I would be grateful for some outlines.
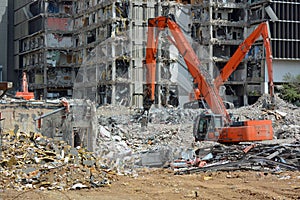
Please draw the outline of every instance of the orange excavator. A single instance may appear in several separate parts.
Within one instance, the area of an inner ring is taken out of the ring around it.
[[[273,72],[272,63],[272,54],[269,36],[268,30],[268,26],[266,22],[262,22],[264,23],[259,24],[255,30],[241,43],[233,55],[226,64],[220,72],[219,77],[218,75],[214,81],[214,83],[217,89],[219,89],[221,85],[222,85],[226,82],[229,77],[237,68],[251,48],[252,44],[261,36],[262,36],[266,52],[266,60],[268,72],[269,93],[271,98],[271,104],[267,105],[269,109],[270,108],[274,108],[275,104],[274,93]],[[230,106],[229,102],[224,102],[227,107],[229,108]],[[194,102],[189,102],[190,103],[186,103],[188,108],[189,104],[194,104]],[[192,99],[191,96],[190,99]]]
[[[22,83],[22,92],[17,92],[15,96],[18,97],[20,97],[26,100],[29,100],[34,98],[34,94],[33,92],[29,92],[28,89],[28,87],[27,76],[25,72],[23,72]]]
[[[182,32],[180,28],[175,21],[173,16],[161,16],[159,17],[148,19],[148,33],[146,54],[146,58],[145,62],[146,66],[146,80],[147,82],[144,93],[144,109],[148,112],[155,99],[155,84],[156,62],[156,56],[158,44],[159,33],[167,28],[169,29],[173,37],[168,36],[168,39],[172,42],[184,59],[189,72],[193,78],[195,98],[199,99],[203,98],[210,108],[211,113],[203,113],[195,118],[193,133],[196,141],[210,140],[225,143],[233,143],[247,141],[254,141],[269,140],[273,139],[272,120],[258,120],[236,121],[232,121],[231,117],[227,111],[218,92],[218,88],[236,68],[238,64],[243,59],[242,55],[234,59],[235,55],[230,60],[237,60],[233,66],[227,65],[222,71],[219,78],[214,81],[210,75],[202,66],[200,61]],[[242,43],[241,51],[245,54],[247,53],[255,39]],[[268,32],[263,28],[259,33],[263,32],[266,37]],[[270,52],[268,64],[269,63],[271,68],[271,50]],[[247,46],[248,50],[245,49]]]

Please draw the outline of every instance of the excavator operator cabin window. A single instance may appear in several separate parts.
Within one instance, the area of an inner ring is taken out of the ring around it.
[[[207,120],[203,118],[201,118],[199,122],[199,130],[198,128],[199,132],[200,133],[206,133],[207,129]]]
[[[222,118],[220,117],[216,117],[214,121],[215,125],[215,128],[221,128],[222,126]]]

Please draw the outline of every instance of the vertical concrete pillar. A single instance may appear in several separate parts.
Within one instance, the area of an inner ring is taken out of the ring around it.
[[[96,52],[96,61],[94,66],[95,68],[95,73],[96,73],[94,82],[95,88],[95,101],[97,105],[98,101],[98,70],[99,66],[98,61],[99,49],[98,45],[95,50]]]
[[[134,71],[133,61],[131,61],[130,64],[129,70],[128,70],[130,82],[131,82],[130,85],[130,104],[131,106],[136,104],[135,98],[137,98],[133,95],[135,92],[134,86],[135,82]],[[132,42],[131,42],[128,43],[129,57],[132,58],[133,58],[133,53],[132,55],[133,47]],[[132,12],[129,12],[128,16],[131,20],[133,18],[132,13],[133,15],[133,8],[132,1],[129,5],[129,10]],[[129,25],[130,27],[128,33],[129,36],[132,36],[132,23],[131,21]],[[130,41],[130,39],[128,40]]]
[[[116,97],[116,82],[115,84],[116,78],[116,67],[115,52],[115,44],[113,43],[111,43],[111,52],[112,56],[111,54],[112,60],[112,83],[113,81],[112,88],[112,95],[111,100],[112,105],[115,105],[116,101],[115,99]]]
[[[244,62],[244,68],[243,72],[245,75],[245,79],[243,81],[243,102],[244,106],[247,106],[248,104],[248,99],[247,90],[248,86],[247,79],[247,62]],[[244,10],[245,15],[244,16],[244,21],[247,22],[248,20],[248,13],[246,7]],[[246,38],[248,35],[248,30],[246,26],[244,26],[244,34],[243,32],[244,37],[242,38]]]
[[[116,7],[114,2],[112,5],[112,17],[111,15],[112,19],[114,19],[116,18]]]
[[[211,0],[209,2],[209,27],[210,41],[212,41],[213,37],[213,27],[211,21],[212,23],[212,16],[213,12],[212,5],[213,1]],[[211,76],[213,76],[213,45],[211,44],[209,44],[209,68],[208,70]]]
[[[137,31],[138,25],[137,27],[136,21],[140,21],[140,13],[139,6],[138,2],[134,1],[131,5],[133,12],[130,14],[133,14],[132,18],[131,27],[131,31],[130,35],[132,40],[130,46],[131,44],[131,53],[133,60],[132,64],[135,65],[133,69],[133,75],[132,79],[134,83],[134,93],[138,94],[142,94],[143,92],[143,65],[142,61],[139,56],[139,49],[137,45],[139,41],[140,42],[137,37],[141,37],[142,36],[138,36],[138,29]],[[143,99],[142,95],[138,95],[136,96],[135,97],[135,102],[134,102],[136,107],[142,107],[143,105]]]
[[[76,81],[76,78],[74,65],[71,72],[72,81],[73,85]],[[72,91],[72,95],[74,95],[74,84],[71,90]]]
[[[43,95],[44,99],[47,99],[47,81],[48,83],[47,78],[47,51],[44,51],[44,56],[43,71],[43,85],[44,83],[43,90]],[[46,35],[45,37],[45,42],[46,40]]]
[[[244,85],[243,91],[245,92],[243,94],[244,106],[247,106],[248,104],[248,98],[247,93],[248,83],[246,82],[244,82],[243,87]]]
[[[266,68],[267,63],[266,65],[266,61],[264,58],[261,62],[261,74],[263,78],[263,80],[262,78],[263,82],[261,82],[261,90],[262,94],[269,94],[268,79],[268,73],[267,71],[269,70],[266,70],[267,66]],[[265,52],[265,48],[263,48],[264,53]]]

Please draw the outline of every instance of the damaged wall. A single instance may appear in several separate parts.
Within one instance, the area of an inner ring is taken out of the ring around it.
[[[37,125],[34,119],[42,113],[46,113],[51,111],[53,109],[39,108],[33,108],[31,107],[30,109],[22,108],[18,106],[11,106],[13,107],[6,106],[2,106],[1,109],[2,117],[6,119],[1,122],[1,124],[2,128],[7,131],[20,131],[29,133],[30,131],[35,132],[37,131]]]
[[[73,44],[72,41],[72,36],[68,36],[56,34],[51,33],[53,34],[47,34],[46,37],[46,46],[49,47],[54,47],[61,48],[59,47],[67,48],[71,48]]]
[[[48,63],[51,67],[62,66],[67,65],[72,63],[72,53],[65,51],[58,51],[52,50],[54,51],[50,51],[46,52],[46,59],[47,65]]]
[[[185,2],[179,1],[118,1],[84,0],[72,1],[68,0],[56,1],[48,1],[44,0],[23,2],[15,0],[15,39],[16,55],[22,53],[14,58],[17,63],[15,67],[21,70],[29,70],[30,78],[36,86],[30,87],[39,93],[46,94],[47,90],[55,90],[48,83],[58,82],[52,79],[47,80],[52,74],[47,75],[47,68],[55,67],[58,73],[65,72],[64,67],[72,67],[74,70],[68,70],[69,75],[62,74],[58,76],[71,77],[75,81],[76,74],[81,68],[94,66],[96,70],[95,75],[88,77],[97,79],[91,84],[86,83],[87,91],[82,92],[96,99],[100,96],[107,100],[101,102],[119,103],[117,93],[123,90],[117,84],[129,84],[128,88],[131,95],[130,105],[142,106],[143,85],[145,81],[143,65],[147,35],[147,19],[156,16],[174,14],[176,21],[188,38],[191,37],[193,41],[192,45],[204,66],[215,77],[233,54],[236,48],[253,29],[247,23],[257,23],[268,18],[265,12],[266,2],[262,1],[189,1]],[[280,18],[292,21],[291,25],[282,22],[270,23],[273,38],[272,45],[275,57],[279,58],[298,59],[298,48],[297,34],[286,35],[281,29],[288,28],[294,34],[297,29],[297,19],[295,10],[299,7],[289,3],[274,2],[270,5],[278,13]],[[248,81],[254,81],[258,84],[262,84],[260,76],[264,78],[265,69],[261,65],[265,63],[257,62],[265,56],[263,51],[258,54],[254,48],[229,79],[227,85],[234,84],[242,85]],[[168,55],[173,50],[163,44],[161,54],[165,59],[159,66],[159,75],[157,82],[162,85],[164,81],[176,82],[174,74],[181,74],[180,68],[184,65],[176,55]],[[102,46],[94,54],[98,55],[96,59],[91,59],[94,50],[98,45]],[[291,10],[290,14],[281,13],[281,7]],[[69,90],[66,85],[62,84],[58,90]],[[187,88],[188,77],[180,88]],[[43,82],[44,86],[37,87],[37,84]],[[98,91],[97,94],[92,95],[92,91]],[[235,91],[236,94],[244,95],[240,92]],[[169,59],[173,59],[169,63],[165,61]]]
[[[45,0],[31,1],[21,5],[17,0],[15,0],[16,5],[15,12],[15,27],[20,29],[20,31],[14,31],[19,35],[15,35],[15,46],[18,50],[16,54],[15,60],[19,66],[18,74],[21,74],[24,69],[27,73],[29,82],[29,89],[34,91],[36,97],[44,96],[45,98],[50,95],[46,93],[57,94],[60,96],[68,95],[72,85],[74,73],[74,69],[66,69],[63,67],[71,67],[73,58],[72,52],[73,44],[72,31],[73,33],[73,21],[72,17],[73,13],[73,1],[47,1]],[[56,67],[55,74],[52,69],[48,69],[48,67]]]
[[[144,55],[146,35],[146,19],[154,15],[154,2],[149,2],[126,1],[118,2],[114,1],[103,4],[98,4],[97,9],[91,9],[98,2],[90,1],[79,1],[75,3],[76,10],[81,13],[75,17],[75,26],[76,30],[74,43],[77,48],[75,54],[77,67],[80,67],[76,79],[76,86],[74,95],[78,92],[80,96],[87,95],[96,89],[97,93],[91,98],[96,98],[96,101],[102,105],[108,103],[125,105],[142,104],[142,97],[132,98],[133,93],[142,93],[142,85],[143,77],[141,65],[145,55]],[[90,67],[94,69],[95,76],[90,76]],[[87,82],[88,80],[87,76],[95,80]]]
[[[69,31],[72,31],[73,29],[73,20],[69,18],[60,18],[50,17],[46,19],[45,27],[50,30]]]
[[[6,119],[1,122],[1,127],[6,131],[11,133],[24,132],[28,134],[31,132],[37,133],[41,133],[45,136],[57,140],[62,140],[67,141],[69,145],[74,146],[76,142],[74,137],[77,133],[79,136],[81,147],[85,147],[91,151],[95,150],[96,122],[97,124],[96,115],[95,116],[96,110],[95,104],[90,101],[84,100],[73,100],[70,102],[71,106],[70,113],[67,113],[63,110],[45,117],[41,121],[41,127],[38,126],[38,121],[35,119],[44,114],[48,114],[54,111],[60,107],[59,104],[51,104],[52,108],[44,108],[50,106],[45,103],[42,105],[36,105],[28,103],[27,105],[31,109],[23,108],[17,105],[3,106],[1,108],[2,117]]]

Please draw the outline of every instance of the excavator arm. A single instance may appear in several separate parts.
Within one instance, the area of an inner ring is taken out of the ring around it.
[[[210,75],[201,65],[200,61],[182,32],[172,17],[163,17],[163,16],[148,20],[148,37],[145,62],[147,69],[147,84],[145,90],[144,100],[145,110],[150,109],[151,105],[154,101],[155,95],[155,86],[156,58],[157,49],[158,45],[159,33],[163,30],[167,28],[169,29],[173,38],[169,36],[169,40],[175,45],[185,61],[187,68],[194,80],[194,92],[197,99],[204,98],[213,113],[213,114],[202,113],[195,119],[193,134],[195,138],[195,141],[210,140],[226,143],[230,143],[246,141],[252,141],[269,140],[273,138],[272,120],[257,120],[235,121],[231,121],[230,117],[225,108],[216,86],[220,86],[236,68],[250,48],[254,41],[258,38],[260,34],[263,36],[265,42],[265,46],[270,47],[266,26],[264,25],[259,26],[260,30],[255,30],[252,36],[241,45],[239,49],[231,60],[222,71],[221,75],[215,83]],[[267,54],[267,60],[269,72],[269,78],[272,87],[272,83],[273,78],[271,64],[272,64],[270,48],[269,47]]]
[[[274,88],[273,79],[272,58],[272,54],[269,35],[268,30],[268,26],[266,22],[262,22],[264,23],[259,24],[257,28],[240,44],[238,48],[230,59],[224,67],[220,72],[220,75],[216,78],[214,82],[215,86],[219,89],[219,88],[229,77],[236,69],[240,63],[244,58],[250,49],[253,43],[261,36],[262,36],[264,43],[264,44],[266,51],[266,61],[268,70],[269,92],[272,99],[272,103],[274,103]]]
[[[146,54],[146,58],[145,63],[147,68],[146,81],[147,83],[145,91],[144,104],[145,109],[149,109],[151,105],[154,101],[155,95],[156,55],[157,51],[159,33],[166,28],[168,28],[172,34],[173,40],[170,36],[169,39],[177,48],[180,53],[184,59],[187,66],[189,72],[193,78],[194,82],[194,90],[196,98],[199,99],[203,97],[209,106],[213,113],[217,114],[222,115],[226,125],[230,122],[230,117],[225,108],[221,98],[219,95],[218,90],[215,86],[210,75],[201,65],[201,63],[193,49],[177,24],[171,17],[160,16],[160,17],[153,18],[148,20],[148,33]]]

